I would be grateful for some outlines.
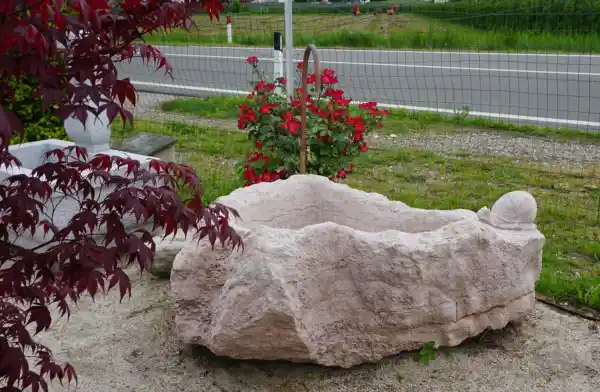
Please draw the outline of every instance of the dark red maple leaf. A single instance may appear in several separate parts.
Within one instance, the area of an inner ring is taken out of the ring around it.
[[[200,233],[209,239],[213,246],[216,241],[238,247],[242,246],[241,239],[224,218],[235,213],[223,206],[211,207],[182,200],[176,190],[182,187],[189,188],[189,194],[202,196],[201,184],[195,172],[188,166],[156,161],[147,169],[134,160],[99,155],[89,158],[83,148],[72,147],[47,153],[45,157],[53,159],[33,170],[32,176],[15,176],[0,184],[0,392],[22,391],[27,388],[33,391],[48,391],[48,380],[77,380],[75,369],[69,364],[59,366],[49,349],[35,341],[24,326],[31,324],[38,333],[52,326],[50,306],[56,305],[61,316],[70,314],[69,304],[78,301],[83,292],[93,296],[118,286],[121,300],[131,292],[131,282],[123,268],[134,262],[144,271],[154,258],[155,246],[150,228],[161,229],[170,234],[192,231]],[[25,77],[38,83],[33,98],[41,100],[43,108],[56,107],[55,114],[64,119],[73,116],[81,122],[105,112],[111,122],[117,117],[133,125],[133,115],[125,106],[137,102],[136,90],[128,78],[119,78],[117,63],[139,55],[145,63],[171,74],[172,68],[159,49],[143,42],[144,36],[160,29],[187,28],[195,11],[204,10],[211,19],[224,10],[220,0],[149,0],[2,0],[0,7],[0,166],[19,166],[20,162],[7,151],[12,135],[23,134],[23,125],[17,114],[9,111],[15,95],[9,83],[12,78]],[[54,193],[79,203],[79,211],[65,226],[55,227],[53,216],[56,210],[45,207],[44,202]],[[32,249],[19,248],[15,243],[16,237],[34,233],[45,235],[44,243]],[[132,217],[150,227],[131,231],[122,222]],[[94,185],[112,189],[103,200],[97,199],[100,193]],[[38,358],[31,368],[24,355],[25,350]],[[114,164],[125,168],[123,176],[110,172]]]

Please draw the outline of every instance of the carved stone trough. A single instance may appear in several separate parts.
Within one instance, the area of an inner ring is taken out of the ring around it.
[[[533,309],[535,300],[534,285],[540,273],[544,237],[535,227],[536,202],[528,192],[511,192],[501,197],[491,209],[442,211],[417,209],[375,193],[368,193],[312,175],[298,175],[285,180],[236,190],[218,201],[238,210],[244,220],[235,224],[245,242],[245,251],[211,250],[205,242],[188,241],[175,258],[171,275],[177,333],[185,343],[204,345],[216,354],[241,359],[285,360],[348,367],[420,347],[431,340],[442,346],[453,346],[488,329],[501,329],[510,321],[521,319]]]

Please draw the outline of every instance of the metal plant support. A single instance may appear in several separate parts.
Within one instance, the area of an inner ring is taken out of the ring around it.
[[[300,157],[299,168],[300,174],[307,174],[307,141],[308,137],[307,126],[307,101],[308,93],[307,89],[308,63],[312,52],[313,57],[315,78],[315,87],[316,91],[320,91],[321,83],[320,77],[321,71],[319,59],[316,47],[310,43],[306,49],[304,55],[302,67],[301,98],[301,107],[300,105],[301,115],[300,142]]]

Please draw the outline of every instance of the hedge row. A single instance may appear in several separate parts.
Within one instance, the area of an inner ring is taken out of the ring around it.
[[[523,32],[523,31],[579,33],[600,32],[600,0],[461,0],[444,3],[437,3],[406,1],[398,1],[400,12],[418,14],[429,18],[468,26],[483,30]],[[294,12],[300,14],[317,14],[336,13],[351,14],[353,3],[312,4],[300,2],[295,2],[294,7]],[[258,13],[279,14],[284,12],[284,4],[249,4],[244,7],[244,11]],[[394,4],[373,2],[368,4],[360,4],[361,13],[372,12],[379,8],[384,11]]]
[[[600,0],[463,0],[461,1],[438,4],[423,4],[411,7],[411,12],[432,18],[470,26],[481,30],[510,31],[568,32],[577,33],[600,32]]]
[[[13,94],[13,98],[2,102],[2,106],[6,109],[15,113],[22,121],[24,128],[24,137],[22,141],[19,135],[14,135],[11,140],[11,144],[18,144],[22,142],[30,142],[49,139],[60,139],[64,140],[68,139],[64,127],[64,122],[57,116],[52,113],[52,109],[42,110],[42,98],[35,98],[34,93],[38,86],[35,80],[17,79],[13,77],[12,79],[7,81],[8,86],[12,89]]]

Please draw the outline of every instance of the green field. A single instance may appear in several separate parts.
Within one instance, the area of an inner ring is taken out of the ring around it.
[[[513,190],[529,190],[537,199],[539,206],[537,222],[547,239],[543,257],[543,270],[536,290],[556,300],[600,310],[600,164],[574,169],[550,165],[542,165],[528,158],[457,152],[453,153],[396,145],[384,136],[379,143],[372,143],[370,152],[356,161],[357,169],[346,181],[351,186],[380,193],[415,207],[433,209],[478,208],[491,205],[500,195]],[[235,168],[235,163],[245,157],[252,148],[244,132],[233,131],[239,98],[221,98],[182,100],[164,103],[162,109],[195,116],[230,120],[229,129],[220,129],[178,122],[159,123],[141,120],[137,121],[136,130],[175,135],[179,140],[179,153],[185,155],[185,162],[195,167],[206,185],[208,201],[230,192],[243,184]],[[494,131],[506,136],[541,136],[558,142],[571,141],[600,145],[597,134],[519,126],[454,117],[446,118],[433,114],[418,114],[399,111],[393,113],[383,129],[377,131],[383,136],[393,134],[398,138],[417,136],[434,139],[439,136]],[[120,129],[113,132],[116,137],[123,136],[129,133]]]
[[[304,46],[310,43],[323,47],[371,48],[394,49],[450,49],[523,51],[600,52],[600,34],[594,33],[533,31],[479,30],[467,25],[411,14],[379,15],[367,14],[356,17],[345,14],[332,14],[314,15],[294,15],[294,46]],[[147,38],[148,43],[171,45],[227,45],[225,19],[211,22],[207,16],[195,16],[196,26],[189,30],[177,29],[167,33],[158,33]],[[284,32],[283,15],[254,15],[234,14],[232,17],[233,45],[256,46],[272,46],[274,31]]]

